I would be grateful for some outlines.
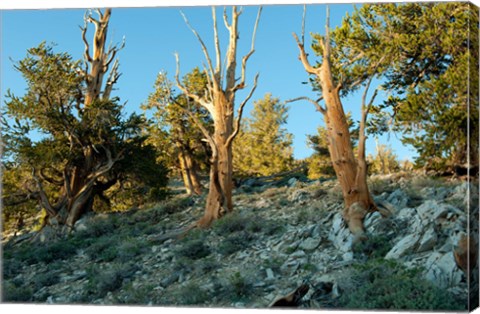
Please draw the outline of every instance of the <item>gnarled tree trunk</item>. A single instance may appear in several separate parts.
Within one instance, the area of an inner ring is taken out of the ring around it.
[[[38,185],[41,204],[46,209],[49,219],[72,229],[77,220],[92,209],[95,195],[100,195],[117,181],[117,178],[110,178],[106,175],[111,169],[116,161],[120,159],[121,153],[112,156],[114,150],[105,143],[94,144],[75,133],[75,130],[69,130],[70,146],[75,146],[81,150],[81,154],[68,162],[64,169],[61,180],[57,181],[44,175],[42,169],[37,174],[35,169],[33,175]],[[85,70],[81,71],[85,77],[86,87],[83,104],[86,109],[99,99],[108,100],[113,87],[119,77],[118,68],[118,61],[114,63],[105,87],[102,92],[103,78],[108,71],[110,65],[119,49],[124,47],[111,46],[105,50],[108,25],[111,14],[111,10],[107,8],[104,13],[97,9],[99,20],[94,19],[91,15],[85,15],[85,25],[82,29],[82,38],[85,44],[84,58],[85,64]],[[60,197],[52,202],[47,196],[42,184],[41,180],[47,181],[59,187]],[[95,27],[93,46],[93,55],[90,54],[90,47],[86,37],[87,23],[93,23]]]
[[[233,168],[232,144],[239,131],[240,124],[244,106],[251,97],[256,87],[258,75],[255,77],[254,84],[249,94],[238,108],[236,118],[234,115],[235,93],[240,90],[245,88],[246,70],[247,61],[254,51],[254,44],[256,31],[261,12],[261,7],[258,13],[253,32],[251,50],[242,59],[240,83],[236,76],[238,29],[238,19],[242,11],[233,6],[232,11],[231,24],[224,9],[224,22],[229,34],[229,43],[226,55],[225,72],[223,70],[219,39],[217,29],[215,8],[212,6],[212,11],[216,60],[216,64],[214,68],[206,47],[199,35],[190,25],[184,15],[185,21],[199,41],[205,56],[208,67],[205,71],[209,80],[208,92],[203,98],[190,92],[181,83],[179,79],[179,59],[177,54],[177,66],[176,81],[179,88],[190,98],[207,109],[213,120],[214,128],[213,135],[208,132],[191,112],[187,112],[190,117],[201,130],[210,146],[212,153],[210,160],[210,181],[204,216],[195,225],[201,227],[207,227],[215,220],[219,218],[224,214],[233,210],[232,196],[233,184],[232,176]]]
[[[367,106],[365,102],[366,96],[373,75],[368,79],[362,100],[362,116],[360,122],[360,131],[357,157],[354,153],[347,118],[340,97],[340,92],[343,86],[334,80],[330,60],[329,13],[327,8],[326,37],[318,43],[322,46],[323,53],[321,65],[316,68],[310,65],[304,49],[304,43],[299,40],[296,34],[294,34],[300,53],[300,59],[306,71],[310,74],[315,75],[320,85],[325,106],[321,106],[318,102],[305,97],[301,97],[290,101],[304,99],[310,101],[316,106],[317,110],[323,114],[328,136],[328,149],[337,178],[341,187],[345,206],[343,216],[349,228],[358,240],[365,238],[363,220],[366,214],[377,209],[368,189],[367,180],[367,166],[365,158],[365,124],[369,109],[376,95],[376,91]],[[374,74],[381,61],[374,68]]]
[[[177,147],[179,151],[178,154],[178,158],[180,170],[186,191],[189,196],[194,194],[199,195],[202,193],[202,186],[199,179],[197,166],[189,150],[184,147],[179,143],[177,143]]]

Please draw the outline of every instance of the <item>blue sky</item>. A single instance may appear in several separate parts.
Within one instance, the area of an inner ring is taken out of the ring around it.
[[[145,101],[152,90],[156,74],[162,70],[167,71],[172,79],[175,72],[175,51],[180,55],[182,75],[206,62],[197,40],[185,24],[180,14],[180,9],[185,13],[193,27],[199,32],[213,56],[213,38],[211,12],[210,7],[159,8],[123,8],[113,9],[109,29],[109,41],[120,42],[125,35],[127,46],[119,53],[121,77],[114,93],[127,103],[126,110],[130,112],[141,112],[140,104]],[[254,75],[260,73],[257,90],[244,110],[247,117],[255,100],[260,99],[268,92],[282,100],[303,96],[315,97],[309,84],[301,84],[309,79],[298,58],[298,51],[291,32],[301,33],[302,5],[266,5],[263,10],[257,33],[255,52],[249,60],[247,68],[247,83],[252,84]],[[83,22],[84,9],[52,9],[48,10],[6,10],[1,12],[1,89],[2,105],[7,88],[17,95],[24,94],[26,85],[20,74],[14,70],[12,60],[18,61],[25,57],[27,49],[36,46],[43,41],[56,44],[55,50],[69,53],[76,59],[81,58],[84,48],[79,27]],[[318,126],[323,125],[322,115],[308,102],[298,102],[290,104],[287,130],[294,135],[294,153],[296,158],[308,157],[313,152],[306,146],[306,134],[315,134]],[[250,49],[251,35],[258,7],[246,6],[240,20],[239,60]],[[310,32],[323,32],[325,23],[325,4],[307,5],[306,32],[306,44],[310,43]],[[411,148],[403,146],[396,138],[402,135],[391,134],[379,139],[380,143],[390,144],[400,159],[410,158],[416,154]],[[337,4],[330,6],[332,27],[339,24],[345,13],[353,11],[353,4]],[[352,111],[354,119],[359,119],[360,98],[360,94],[343,99],[345,110]],[[217,10],[220,34],[223,45],[227,44],[226,33],[221,16],[223,8],[219,6]],[[367,142],[367,153],[375,153],[375,141],[371,137]],[[249,87],[237,95],[237,103],[241,102],[248,92]],[[314,54],[310,51],[310,61],[314,64]],[[90,24],[90,39],[93,32]]]

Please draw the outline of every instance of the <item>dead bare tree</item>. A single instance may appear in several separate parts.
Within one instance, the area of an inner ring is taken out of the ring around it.
[[[199,227],[207,227],[215,220],[233,210],[232,195],[233,184],[232,177],[233,166],[232,159],[232,144],[239,131],[243,111],[244,107],[251,97],[257,86],[258,73],[255,77],[253,85],[248,95],[239,105],[236,116],[234,115],[235,99],[236,92],[246,87],[246,69],[247,61],[254,52],[255,36],[261,13],[262,7],[259,8],[253,31],[250,51],[242,58],[240,79],[236,78],[238,30],[238,20],[243,11],[234,6],[231,12],[231,21],[228,20],[227,12],[225,7],[223,17],[224,23],[229,33],[229,43],[226,53],[226,60],[223,66],[217,24],[216,9],[212,6],[212,12],[215,52],[215,68],[203,40],[182,13],[184,20],[199,42],[207,63],[204,70],[209,80],[208,89],[203,98],[191,92],[179,80],[180,65],[178,53],[176,57],[177,65],[176,82],[180,90],[191,99],[208,110],[213,120],[214,128],[213,134],[209,133],[196,118],[190,114],[191,118],[201,130],[212,151],[210,173],[209,191],[204,215],[195,225]]]

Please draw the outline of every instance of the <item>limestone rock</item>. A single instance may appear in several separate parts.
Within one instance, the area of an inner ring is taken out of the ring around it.
[[[400,209],[406,207],[408,202],[409,198],[401,189],[397,189],[392,193],[390,195],[387,199],[388,202],[398,209]]]
[[[417,249],[417,252],[422,252],[427,251],[433,249],[433,248],[437,242],[438,237],[433,227],[430,227],[423,235],[419,243],[419,245]]]
[[[321,241],[321,239],[308,238],[306,239],[300,243],[299,248],[300,248],[305,251],[309,252],[315,250],[319,245]]]
[[[345,223],[340,213],[338,213],[333,216],[332,226],[328,236],[328,238],[333,244],[337,249],[343,252],[351,251],[353,240],[353,236],[348,228]]]
[[[413,251],[417,245],[420,239],[420,236],[415,234],[410,234],[404,238],[399,242],[386,254],[385,259],[397,259]]]
[[[427,270],[425,274],[425,278],[430,281],[436,284],[437,286],[445,288],[460,284],[462,273],[456,265],[452,252],[444,254],[436,252],[434,252],[427,260],[424,266]]]

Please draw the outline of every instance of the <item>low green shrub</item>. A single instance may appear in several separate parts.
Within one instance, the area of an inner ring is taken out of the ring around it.
[[[252,283],[247,280],[244,276],[243,277],[239,271],[229,277],[229,286],[225,290],[230,294],[230,298],[234,301],[240,301],[248,299],[253,293],[253,287]]]
[[[197,284],[193,282],[191,282],[181,288],[176,294],[176,300],[177,304],[182,305],[202,305],[207,301],[211,299],[211,297],[207,291],[203,289]]]
[[[33,292],[32,288],[24,285],[17,285],[10,281],[4,281],[2,285],[2,302],[8,303],[12,303],[31,302],[33,298]]]
[[[50,272],[40,273],[42,274],[37,274],[34,279],[34,284],[35,290],[38,290],[44,287],[46,287],[51,286],[60,282],[60,277],[58,273],[56,272],[52,272],[48,271]]]
[[[180,241],[178,246],[175,250],[175,253],[180,257],[191,259],[197,259],[202,258],[208,256],[211,252],[209,246],[205,244],[206,238],[205,233],[200,230],[193,230],[184,238]]]
[[[107,269],[100,270],[99,268],[94,266],[87,268],[87,275],[88,283],[85,289],[83,301],[91,301],[97,298],[102,298],[106,296],[108,292],[113,292],[122,287],[125,279],[132,277],[139,268],[134,264],[117,264],[115,263],[110,265]]]
[[[458,301],[446,291],[435,286],[431,283],[421,278],[421,269],[408,269],[404,266],[394,261],[389,261],[381,259],[371,260],[364,264],[357,265],[353,274],[349,279],[350,283],[355,283],[343,292],[339,300],[339,307],[351,309],[403,310],[466,310],[466,304]]]
[[[375,259],[378,258],[382,258],[390,251],[393,246],[388,237],[383,235],[375,236],[371,236],[369,235],[367,240],[357,242],[352,246],[352,250],[355,256],[358,257],[362,255],[366,256],[366,257]]]
[[[217,249],[218,252],[223,255],[229,255],[246,248],[249,246],[254,237],[251,233],[243,231],[244,232],[238,232],[231,234],[222,241],[220,243]]]

